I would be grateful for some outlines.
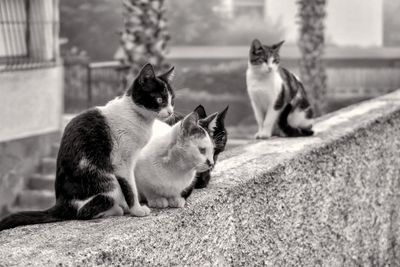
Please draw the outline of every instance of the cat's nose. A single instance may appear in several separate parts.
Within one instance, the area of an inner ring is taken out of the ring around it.
[[[207,164],[209,168],[213,168],[214,165],[213,162],[211,162],[208,158],[206,161],[206,165]]]
[[[167,110],[168,116],[172,115],[174,112],[173,113],[173,108],[167,108]]]

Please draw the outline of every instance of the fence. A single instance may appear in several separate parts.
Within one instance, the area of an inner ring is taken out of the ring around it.
[[[65,84],[65,109],[66,113],[74,113],[95,105],[101,105],[105,103],[109,100],[122,93],[126,86],[125,73],[130,67],[122,66],[117,62],[103,62],[91,63],[85,58],[76,58],[73,60],[66,60],[64,64]]]
[[[327,111],[335,109],[347,104],[349,99],[357,99],[352,102],[363,99],[370,98],[390,92],[400,87],[400,61],[396,58],[385,57],[369,58],[343,58],[332,57],[325,59],[328,77],[328,97],[332,102],[340,102]],[[247,63],[243,58],[186,58],[171,58],[170,62],[178,67],[177,88],[188,88],[197,93],[204,91],[212,95],[230,94],[243,101],[247,101],[245,80],[244,76]],[[89,106],[103,104],[122,92],[125,87],[124,78],[127,67],[121,65],[117,62],[106,62],[70,64],[65,65],[66,91],[66,112],[73,112],[79,111]],[[298,57],[283,59],[283,64],[298,74]],[[194,105],[193,101],[185,99],[176,103],[185,108]],[[199,101],[203,101],[197,97],[190,97]]]

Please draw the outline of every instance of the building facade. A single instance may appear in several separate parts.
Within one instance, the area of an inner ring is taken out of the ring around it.
[[[25,178],[35,171],[41,157],[50,151],[52,142],[59,138],[63,108],[63,70],[59,54],[59,0],[0,0],[0,155],[0,213],[14,202],[16,195],[25,185]]]
[[[341,46],[382,46],[383,42],[383,0],[368,0],[368,4],[363,0],[336,0],[332,1],[327,1],[326,34],[326,39],[329,44]],[[273,22],[281,24],[285,31],[285,39],[289,42],[296,42],[298,39],[298,34],[297,1],[293,0],[222,0],[226,11],[231,18],[243,14],[257,15],[265,19],[269,19]]]

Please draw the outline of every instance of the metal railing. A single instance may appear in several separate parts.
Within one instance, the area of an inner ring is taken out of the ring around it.
[[[58,6],[58,0],[0,0],[0,71],[40,67],[52,65],[56,62],[58,54],[58,27],[59,23]]]
[[[384,58],[372,60],[365,59],[361,60],[348,59],[326,59],[328,78],[328,97],[333,99],[368,98],[384,94],[400,87],[400,65],[397,59]],[[64,65],[65,75],[65,82],[66,112],[75,112],[94,105],[103,105],[109,100],[122,93],[128,84],[125,77],[129,67],[122,65],[116,61],[90,63],[88,62],[75,63]],[[214,61],[197,59],[192,61],[183,59],[174,59],[169,61],[179,70],[184,72],[178,84],[182,88],[191,88],[195,90],[203,90],[210,87],[205,84],[204,79],[208,78],[218,83],[212,90],[220,89],[221,85],[230,88],[229,92],[234,95],[245,93],[245,73],[246,63],[242,60],[233,60],[231,65],[228,60],[221,64],[222,60],[218,60],[221,67],[216,64],[207,65],[208,72],[204,72],[204,68],[200,65]],[[285,60],[290,69],[298,74],[298,59],[289,61]],[[222,68],[231,68],[231,71],[221,71]],[[225,84],[220,84],[221,79]],[[188,68],[192,71],[187,72]]]

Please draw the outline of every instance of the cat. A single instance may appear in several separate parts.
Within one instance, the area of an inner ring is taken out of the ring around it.
[[[0,222],[0,230],[26,225],[76,219],[84,220],[110,216],[118,216],[128,213],[135,216],[147,216],[151,210],[146,206],[140,204],[133,171],[139,153],[150,138],[154,120],[158,117],[165,118],[173,113],[173,106],[174,92],[170,85],[173,76],[174,68],[157,77],[151,64],[147,64],[142,69],[132,84],[123,95],[109,102],[104,106],[93,108],[83,112],[72,119],[67,125],[63,134],[57,158],[57,165],[55,187],[56,203],[54,207],[44,211],[29,211],[12,214]]]
[[[203,172],[213,167],[214,163],[213,157],[214,145],[208,133],[205,128],[216,124],[217,112],[204,119],[200,120],[196,112],[192,112],[175,125],[171,126],[161,121],[156,121],[153,126],[153,134],[148,144],[144,147],[139,156],[135,170],[135,176],[141,200],[147,202],[147,205],[152,208],[164,208],[169,207],[178,208],[183,207],[191,191],[186,190],[193,182],[195,177],[196,171]]]
[[[214,161],[214,165],[216,164],[219,154],[225,150],[226,142],[227,144],[228,134],[224,122],[229,106],[227,106],[224,110],[218,113],[215,126],[212,130],[206,129],[213,140],[214,144],[214,153],[213,157]],[[209,183],[211,176],[210,174],[212,169],[211,169],[204,172],[196,173],[195,181],[193,185],[195,189],[201,189],[207,187]],[[172,126],[183,118],[183,115],[177,112],[174,113],[174,114],[165,120],[163,121]],[[206,112],[203,106],[199,105],[195,110],[201,120],[207,117]]]
[[[249,56],[248,68],[246,74],[247,89],[258,126],[258,132],[254,135],[258,139],[270,138],[273,135],[290,136],[288,137],[301,136],[308,136],[313,135],[312,125],[313,127],[313,111],[307,98],[307,95],[303,85],[295,75],[286,69],[280,66],[280,57],[279,52],[284,41],[269,46],[261,44],[259,40],[255,39],[251,45]]]

